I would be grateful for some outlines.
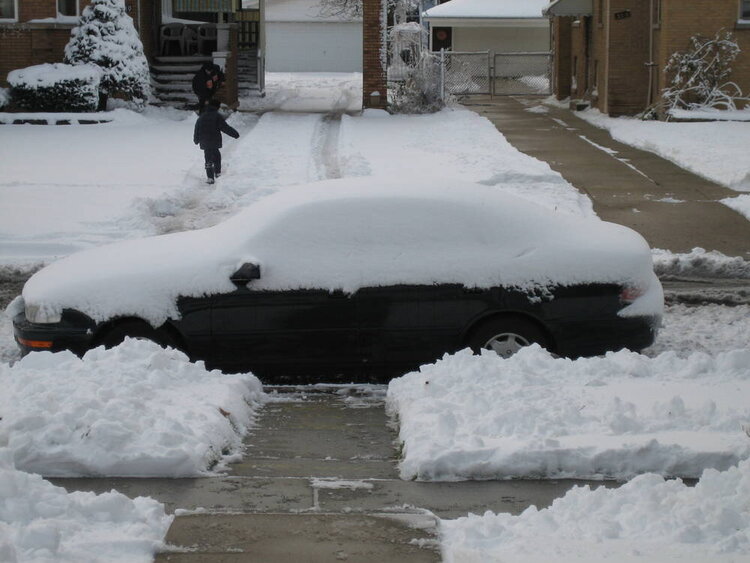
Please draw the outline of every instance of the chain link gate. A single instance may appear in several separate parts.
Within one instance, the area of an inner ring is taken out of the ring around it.
[[[492,83],[491,76],[491,57],[489,51],[479,52],[464,52],[440,51],[442,73],[441,80],[443,91],[443,98],[448,94],[456,95],[491,94]]]
[[[493,64],[492,95],[551,95],[550,83],[551,69],[551,54],[547,52],[509,52],[507,53],[495,53]]]

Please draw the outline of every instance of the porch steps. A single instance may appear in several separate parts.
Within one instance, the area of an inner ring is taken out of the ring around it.
[[[211,56],[187,56],[183,57],[171,56],[163,56],[154,58],[154,63],[151,67],[152,84],[154,94],[158,100],[157,105],[166,105],[178,107],[182,107],[196,103],[195,95],[192,90],[192,79],[203,63],[212,61]]]

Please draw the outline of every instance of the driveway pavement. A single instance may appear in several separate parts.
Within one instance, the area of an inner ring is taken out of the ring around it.
[[[540,98],[476,97],[465,101],[464,105],[490,120],[512,145],[524,153],[546,162],[569,182],[592,199],[595,211],[602,219],[625,225],[641,233],[652,247],[685,253],[696,247],[719,251],[729,256],[750,257],[750,221],[718,201],[724,198],[736,196],[736,192],[699,177],[652,153],[636,149],[613,140],[607,131],[593,126],[566,109],[546,106],[545,114],[525,111],[541,103]]]

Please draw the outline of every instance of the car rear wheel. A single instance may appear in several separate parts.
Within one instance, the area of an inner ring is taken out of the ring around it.
[[[107,330],[98,341],[98,345],[103,345],[107,348],[112,348],[122,343],[127,337],[144,340],[149,340],[163,347],[179,348],[177,342],[169,334],[162,330],[156,330],[145,322],[137,321],[123,321],[116,324]]]
[[[536,343],[545,348],[549,349],[550,345],[549,340],[541,327],[532,321],[519,317],[504,317],[487,321],[478,326],[472,333],[469,339],[469,346],[476,354],[484,349],[491,350],[504,358],[508,358],[524,347]]]

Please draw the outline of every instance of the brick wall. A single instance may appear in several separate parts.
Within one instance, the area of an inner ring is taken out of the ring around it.
[[[385,64],[381,56],[383,52],[382,43],[383,34],[382,5],[383,0],[363,0],[363,107],[375,107],[384,108],[387,103],[387,92]],[[377,103],[370,94],[377,92],[381,95]]]
[[[739,13],[739,0],[691,0],[689,10],[685,9],[684,0],[662,0],[662,21],[656,48],[656,61],[658,65],[658,90],[666,87],[671,79],[664,71],[665,65],[673,53],[686,50],[689,45],[689,38],[697,34],[712,38],[719,30],[723,29],[733,32],[741,49],[741,53],[732,65],[733,71],[731,79],[737,83],[747,96],[750,92],[750,28],[737,25]]]
[[[607,103],[605,111],[612,116],[635,114],[645,109],[648,98],[648,76],[649,48],[650,0],[608,0],[609,10],[605,23],[608,28],[608,50]]]

